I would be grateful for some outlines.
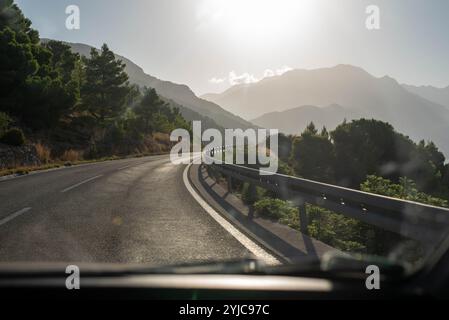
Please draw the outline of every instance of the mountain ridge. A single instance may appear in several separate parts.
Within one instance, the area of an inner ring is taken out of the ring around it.
[[[399,131],[416,141],[421,139],[434,141],[448,156],[449,152],[449,143],[447,136],[449,129],[449,110],[445,106],[438,104],[409,91],[390,76],[374,77],[363,69],[349,65],[338,65],[334,67],[309,70],[299,69],[287,72],[280,76],[270,77],[269,80],[232,88],[215,96],[214,102],[230,111],[241,110],[241,115],[248,119],[254,119],[254,123],[264,127],[277,128],[281,131],[291,131],[284,121],[276,120],[281,114],[265,115],[275,111],[283,112],[296,108],[309,105],[322,108],[333,104],[337,104],[344,107],[345,111],[344,115],[349,119],[358,118],[376,119],[390,123]],[[298,119],[298,129],[294,133],[299,133],[302,119]],[[307,120],[320,123],[316,116]],[[343,114],[337,114],[340,119]],[[323,113],[322,117],[328,116]]]
[[[228,128],[241,128],[243,129],[255,127],[253,124],[225,110],[215,103],[200,99],[195,94],[187,85],[159,79],[146,73],[141,67],[126,57],[116,54],[117,58],[123,61],[126,66],[125,70],[128,74],[130,83],[135,84],[141,87],[145,87],[154,88],[161,97],[170,102],[181,109],[181,113],[189,120],[201,120],[206,123],[205,127]],[[61,41],[70,46],[73,52],[76,52],[83,56],[89,56],[92,48],[98,50],[97,48],[83,43],[74,43]],[[42,42],[50,41],[50,39],[41,39]],[[185,110],[186,107],[189,111]]]
[[[434,86],[429,85],[421,86],[416,86],[412,85],[402,84],[405,89],[426,99],[439,104],[443,105],[449,109],[449,86],[443,88],[439,88]]]
[[[303,131],[312,120],[317,128],[326,127],[329,131],[334,129],[345,120],[349,121],[358,118],[355,114],[350,112],[342,106],[335,104],[324,107],[319,107],[310,105],[306,105],[282,111],[273,111],[275,112],[265,114],[251,121],[260,127],[269,128],[282,128],[282,132],[286,134],[297,134]]]

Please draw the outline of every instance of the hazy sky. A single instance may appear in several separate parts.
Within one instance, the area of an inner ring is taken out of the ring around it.
[[[307,68],[326,67],[341,63],[357,65],[377,76],[389,75],[404,83],[444,87],[449,85],[449,0],[343,0],[97,0],[21,0],[16,1],[43,37],[98,46],[105,42],[117,53],[130,59],[139,65],[148,73],[162,79],[189,85],[197,94],[222,91],[231,85],[243,81],[256,81],[264,76],[283,72],[291,68]],[[78,5],[81,11],[81,29],[72,31],[65,29],[65,8],[70,4]],[[366,7],[371,4],[380,6],[381,29],[373,31],[365,29]]]

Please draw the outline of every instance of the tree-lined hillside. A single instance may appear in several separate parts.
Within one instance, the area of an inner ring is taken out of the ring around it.
[[[126,66],[105,44],[100,50],[92,49],[87,57],[72,51],[70,46],[58,41],[40,41],[38,31],[31,29],[31,21],[26,18],[12,0],[0,1],[0,95],[1,135],[9,137],[24,130],[26,138],[33,142],[41,141],[50,148],[53,157],[57,157],[69,150],[76,150],[90,158],[144,152],[161,151],[160,141],[168,151],[169,142],[167,137],[155,139],[159,133],[166,134],[179,127],[189,129],[190,125],[182,116],[178,108],[170,106],[160,98],[154,89],[146,89],[130,84],[128,75],[125,70]],[[0,138],[5,144],[10,140]]]
[[[116,54],[116,58],[123,61],[125,65],[125,70],[128,74],[130,83],[142,87],[154,88],[162,98],[173,107],[178,107],[185,118],[190,121],[195,120],[201,120],[205,128],[245,128],[255,127],[253,124],[235,115],[240,112],[233,114],[225,110],[216,104],[197,97],[193,91],[186,85],[165,81],[145,73],[143,69],[127,58]],[[92,47],[85,44],[64,42],[71,48],[74,53],[78,53],[82,56],[89,57]],[[44,43],[51,40],[45,39],[41,39]]]

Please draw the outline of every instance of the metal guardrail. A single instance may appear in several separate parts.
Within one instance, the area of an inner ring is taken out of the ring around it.
[[[229,183],[234,179],[249,183],[253,186],[257,185],[267,190],[274,191],[279,198],[292,201],[299,206],[301,229],[305,233],[307,224],[306,203],[330,210],[380,228],[421,242],[426,245],[437,245],[449,231],[449,209],[379,195],[300,178],[281,174],[265,175],[260,175],[259,170],[239,165],[220,163],[210,165],[229,179]],[[213,151],[220,151],[225,148],[219,148]],[[212,149],[209,153],[213,157]]]

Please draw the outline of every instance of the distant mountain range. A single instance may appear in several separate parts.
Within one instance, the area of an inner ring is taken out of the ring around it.
[[[189,120],[201,120],[204,128],[245,128],[255,127],[253,124],[225,110],[218,105],[214,103],[198,98],[188,86],[167,81],[161,80],[145,73],[142,68],[123,56],[116,55],[117,58],[123,61],[126,65],[126,71],[129,77],[130,83],[143,87],[154,88],[158,94],[172,105],[179,107],[184,117]],[[64,42],[70,46],[73,52],[76,52],[83,56],[90,56],[91,46],[85,44]],[[42,42],[50,41],[47,39],[41,39]]]
[[[445,88],[438,88],[431,86],[419,86],[407,85],[403,84],[403,87],[409,91],[418,95],[428,100],[445,106],[449,109],[449,85]]]
[[[449,108],[435,102],[436,100],[442,102],[443,95],[427,95],[427,99],[418,94],[413,88],[403,86],[388,76],[377,78],[360,68],[348,65],[339,65],[334,67],[311,70],[292,70],[280,76],[266,78],[256,83],[234,86],[220,94],[209,94],[202,97],[218,104],[229,111],[236,113],[247,119],[251,119],[254,124],[268,128],[278,128],[281,132],[292,133],[300,133],[308,122],[314,121],[317,126],[327,125],[328,129],[332,129],[345,118],[349,120],[363,117],[377,119],[391,123],[398,131],[410,136],[415,141],[423,139],[433,141],[449,156]]]
[[[447,156],[449,156],[449,87],[441,89],[429,86],[421,87],[402,85],[388,76],[377,78],[360,68],[349,65],[339,65],[334,67],[311,70],[293,70],[278,76],[266,78],[256,83],[237,85],[220,94],[208,94],[198,98],[188,86],[158,79],[145,73],[143,69],[125,57],[117,55],[126,65],[126,70],[130,79],[130,83],[153,88],[171,105],[179,107],[185,118],[189,120],[202,120],[204,128],[240,128],[244,129],[258,126],[268,128],[276,128],[285,133],[292,134],[300,133],[311,120],[317,127],[326,126],[330,131],[345,119],[372,118],[391,123],[398,131],[410,136],[415,141],[423,139],[434,141]],[[91,45],[68,43],[73,51],[85,56],[90,56]],[[240,117],[252,119],[252,123]]]
[[[333,129],[338,125],[342,123],[345,119],[350,120],[358,118],[354,111],[352,112],[337,104],[324,107],[320,107],[308,105],[290,109],[285,111],[268,113],[252,121],[259,126],[265,128],[279,128],[284,134],[297,134],[303,131],[312,120],[319,129],[324,126],[329,129]]]

